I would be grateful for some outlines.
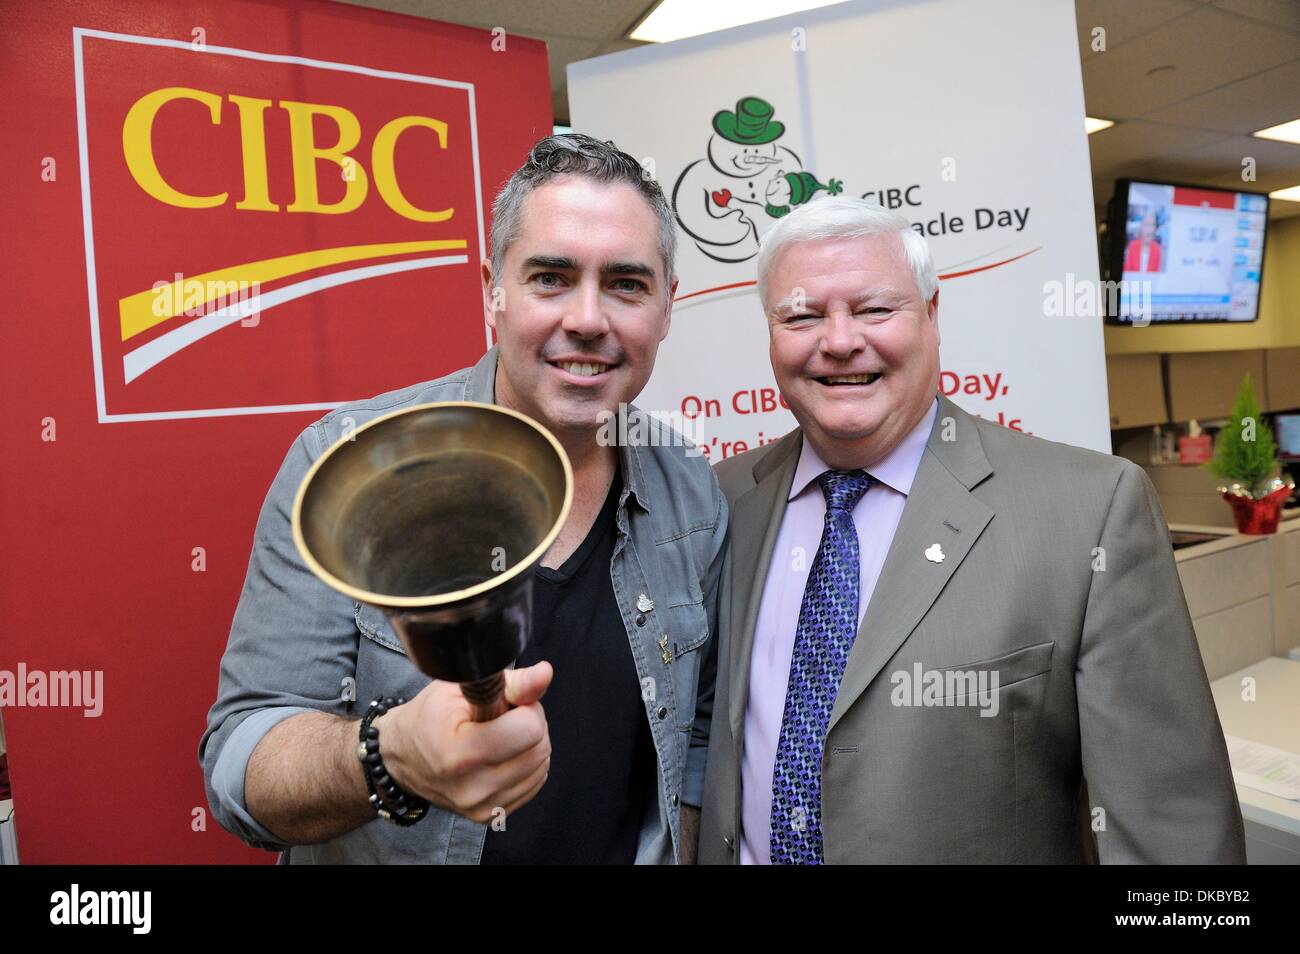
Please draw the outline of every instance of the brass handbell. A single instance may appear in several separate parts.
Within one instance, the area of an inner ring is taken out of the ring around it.
[[[380,416],[339,439],[311,467],[298,490],[292,513],[293,538],[308,568],[331,588],[384,612],[411,659],[428,677],[460,683],[476,721],[487,721],[506,711],[503,671],[517,659],[530,637],[533,571],[562,528],[572,503],[573,475],[567,455],[555,437],[530,417],[495,405],[466,402],[440,402],[415,406]]]

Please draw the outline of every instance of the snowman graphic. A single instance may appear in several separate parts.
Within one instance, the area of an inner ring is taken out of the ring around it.
[[[719,262],[743,262],[755,256],[765,228],[797,206],[811,200],[819,190],[833,196],[842,190],[842,182],[833,179],[824,185],[804,169],[798,154],[777,143],[786,130],[783,123],[774,119],[775,108],[762,98],[750,96],[739,99],[734,110],[721,110],[712,118],[713,133],[707,144],[706,157],[686,166],[673,188],[672,203],[678,222],[703,254]]]

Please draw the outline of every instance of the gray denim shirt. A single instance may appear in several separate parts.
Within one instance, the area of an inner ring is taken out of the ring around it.
[[[479,863],[487,826],[436,808],[414,827],[400,828],[377,818],[325,844],[288,846],[251,816],[244,801],[245,772],[254,747],[275,724],[296,714],[318,710],[357,720],[376,694],[413,698],[429,681],[409,660],[382,613],[327,588],[304,566],[291,537],[291,510],[297,488],[312,463],[344,433],[384,413],[416,404],[454,399],[493,403],[497,352],[492,347],[474,367],[370,399],[341,406],[305,429],[292,445],[261,510],[246,578],[222,662],[219,691],[198,750],[210,806],[223,827],[251,845],[285,852],[281,863]],[[694,729],[698,693],[703,712],[711,709],[714,664],[705,665],[716,624],[716,593],[727,523],[726,503],[707,460],[688,446],[620,446],[623,487],[617,511],[617,537],[609,571],[642,688],[642,698],[657,757],[658,793],[643,822],[636,859],[638,863],[674,863],[678,856],[680,804],[700,805],[708,729]]]

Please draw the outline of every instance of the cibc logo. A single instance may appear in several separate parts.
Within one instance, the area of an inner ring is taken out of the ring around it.
[[[472,335],[478,348],[487,335],[475,302],[484,231],[473,84],[303,57],[79,29],[74,30],[81,181],[91,333],[99,421],[110,422],[324,409],[380,389],[388,382],[429,376],[428,356],[454,336]],[[392,365],[369,386],[357,367],[356,354],[366,347]],[[361,387],[360,393],[338,393],[342,380]]]

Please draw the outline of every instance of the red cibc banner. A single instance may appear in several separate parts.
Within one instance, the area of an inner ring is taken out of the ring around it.
[[[160,862],[273,860],[226,835],[208,814],[197,751],[263,496],[294,435],[332,406],[444,374],[475,361],[489,342],[478,284],[493,195],[552,122],[545,46],[538,41],[314,0],[186,2],[99,1],[0,5],[3,148],[4,375],[3,574],[0,578],[0,696],[19,855],[23,862]]]

